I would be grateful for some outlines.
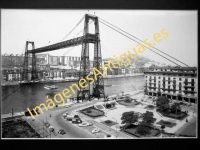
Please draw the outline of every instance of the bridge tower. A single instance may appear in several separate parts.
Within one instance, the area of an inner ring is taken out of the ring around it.
[[[31,44],[32,46],[32,50],[36,48],[35,47],[34,42],[26,41],[25,53],[24,62],[24,69],[23,76],[23,80],[27,81],[28,79],[28,58],[29,60],[28,56],[29,52],[28,51],[28,45]],[[31,80],[33,80],[37,78],[36,67],[36,57],[35,53],[32,53],[32,69],[31,76]]]
[[[81,58],[80,67],[79,81],[78,85],[80,89],[81,90],[77,92],[77,99],[81,99],[90,100],[90,81],[87,80],[86,76],[90,74],[90,69],[89,50],[89,43],[93,43],[94,45],[94,50],[93,69],[94,67],[97,69],[102,72],[102,63],[101,50],[100,41],[99,26],[98,17],[86,14],[85,17],[84,27],[84,31],[83,35],[85,38],[83,39],[82,46]],[[99,75],[98,75],[96,80],[95,80],[93,75],[89,76],[94,78],[93,87],[93,93],[92,95],[99,98],[102,94],[103,97],[105,97],[104,86],[103,76]],[[92,40],[87,39],[87,35],[91,35],[89,32],[89,20],[93,20],[94,21],[95,29],[95,39],[91,41]],[[86,79],[86,81],[84,84],[80,84],[83,86],[81,87],[79,83],[80,83],[81,79]]]

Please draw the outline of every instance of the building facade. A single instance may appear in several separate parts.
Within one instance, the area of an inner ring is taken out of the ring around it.
[[[153,67],[155,68],[150,68],[149,71],[144,72],[145,76],[145,80],[146,86],[145,84],[146,93],[144,93],[150,96],[165,96],[169,98],[169,99],[176,100],[184,101],[193,103],[197,103],[197,92],[198,88],[197,77],[197,68],[195,67]]]

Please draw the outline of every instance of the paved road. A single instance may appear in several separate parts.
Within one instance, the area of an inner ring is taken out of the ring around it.
[[[48,111],[44,110],[44,113],[39,115],[38,117],[35,117],[35,122],[34,120],[33,122],[31,117],[24,117],[32,126],[38,130],[38,129],[42,129],[42,124],[43,119],[45,123],[46,119],[50,124],[54,128],[56,133],[61,129],[64,129],[66,132],[67,133],[63,135],[59,134],[56,135],[58,136],[51,135],[52,138],[95,138],[95,136],[91,133],[84,130],[72,124],[71,121],[67,121],[63,118],[63,114],[66,112],[67,112],[71,113],[73,110],[78,109],[82,107],[85,107],[93,104],[97,102],[95,101],[90,102],[92,103],[86,104],[76,104],[73,106],[69,108],[62,107],[54,108]],[[42,130],[40,130],[40,133],[42,133]],[[51,118],[50,116],[51,113]]]

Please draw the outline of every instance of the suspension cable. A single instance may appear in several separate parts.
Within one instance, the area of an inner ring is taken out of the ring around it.
[[[109,26],[101,21],[98,21],[105,25],[119,33],[132,40],[139,44],[141,44],[139,42],[131,38],[124,34],[119,31],[118,31],[115,29]],[[149,48],[144,45],[143,46],[155,53],[166,59],[175,64],[181,67],[180,65],[176,63],[162,55]]]
[[[107,23],[114,27],[127,34],[133,37],[142,42],[144,42],[142,40],[136,37],[121,29],[106,21],[99,17],[98,18]],[[153,46],[151,47],[162,53],[168,56],[181,63],[189,67],[188,65],[171,56],[168,54],[160,50]]]
[[[80,23],[81,23],[85,16],[83,16],[83,17],[72,30],[61,40],[63,40],[71,34]]]
[[[137,89],[136,90],[135,86],[133,86],[131,82],[126,78],[128,77],[124,75],[124,76],[126,79],[136,91]],[[108,53],[109,53],[109,52],[102,43],[101,44]],[[112,59],[112,58],[111,57],[111,59]]]

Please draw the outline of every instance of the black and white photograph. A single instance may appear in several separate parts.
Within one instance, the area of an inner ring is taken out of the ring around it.
[[[110,9],[12,9],[2,8],[1,13],[1,130],[1,139],[108,139],[154,139],[197,138],[197,118],[198,108],[197,103],[198,79],[197,75],[198,61],[198,10],[160,10]]]

